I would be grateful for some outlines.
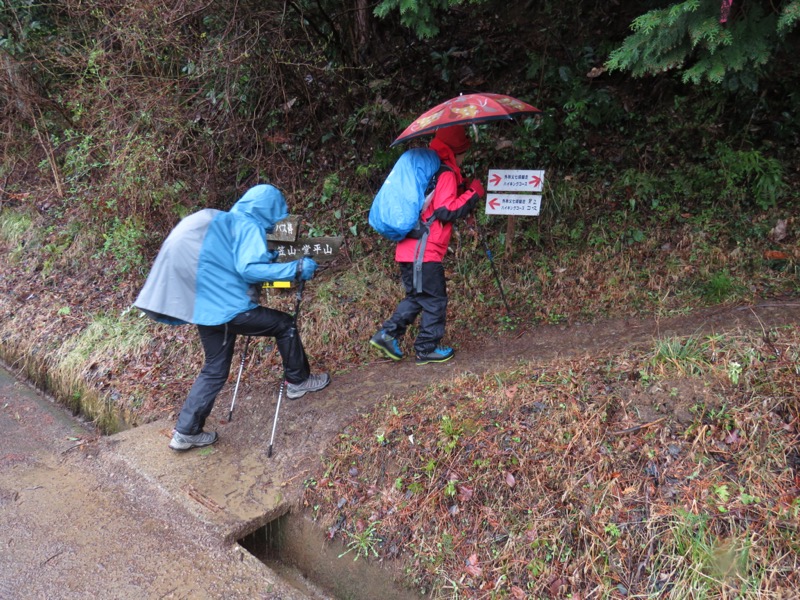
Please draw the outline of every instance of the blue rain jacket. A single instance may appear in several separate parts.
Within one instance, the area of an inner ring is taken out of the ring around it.
[[[266,281],[290,281],[294,279],[300,262],[275,263],[276,255],[267,248],[266,234],[273,231],[276,223],[288,215],[287,205],[281,191],[270,185],[262,184],[249,189],[229,211],[203,209],[184,218],[170,233],[162,245],[147,280],[133,305],[157,321],[176,325],[188,323],[211,326],[224,324],[238,314],[256,308],[261,285]]]

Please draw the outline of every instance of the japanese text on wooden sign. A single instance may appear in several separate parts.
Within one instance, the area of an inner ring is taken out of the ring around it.
[[[544,170],[507,170],[491,169],[489,173],[487,189],[491,192],[503,191],[508,192],[541,192],[544,184]],[[541,206],[541,194],[517,193],[505,194],[487,193],[485,214],[498,215],[539,215]]]
[[[277,252],[278,256],[276,262],[287,262],[299,259],[307,255],[318,263],[328,263],[338,256],[344,239],[342,236],[330,237],[300,238],[291,242],[280,242],[268,241],[268,248],[273,251]]]
[[[267,235],[267,241],[286,242],[293,242],[297,239],[298,231],[299,217],[290,215],[276,224],[273,232]]]
[[[274,230],[266,236],[268,249],[278,254],[274,262],[283,263],[290,262],[308,256],[319,264],[329,263],[339,255],[344,240],[343,236],[330,237],[298,238],[300,217],[291,215],[276,224]],[[265,282],[262,288],[287,288],[292,287],[293,281],[279,281],[277,282]]]

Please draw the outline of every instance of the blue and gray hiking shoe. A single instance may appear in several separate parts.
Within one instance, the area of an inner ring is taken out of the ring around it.
[[[184,434],[174,431],[169,446],[172,450],[179,451],[185,451],[190,449],[208,446],[215,443],[218,439],[218,434],[215,432],[203,432],[193,435]]]
[[[442,363],[452,359],[455,353],[453,349],[449,347],[440,346],[431,352],[425,353],[417,353],[416,358],[416,365],[422,365],[430,363]]]
[[[370,345],[376,348],[389,358],[396,361],[400,360],[404,357],[397,340],[398,339],[392,337],[385,332],[385,330],[381,330],[374,335],[370,340]]]
[[[297,399],[309,392],[316,392],[326,387],[331,381],[330,376],[326,373],[319,373],[321,374],[311,375],[303,382],[296,384],[287,382],[286,390],[288,399]]]

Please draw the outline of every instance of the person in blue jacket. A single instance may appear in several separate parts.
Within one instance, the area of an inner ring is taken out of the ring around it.
[[[236,335],[274,336],[283,364],[288,399],[295,399],[324,388],[331,380],[327,373],[313,375],[292,315],[259,305],[260,291],[264,281],[311,280],[318,265],[308,256],[294,262],[276,263],[277,253],[268,250],[266,236],[289,213],[283,194],[272,185],[260,184],[248,190],[229,211],[203,209],[182,219],[164,241],[146,281],[133,305],[157,321],[174,325],[191,323],[196,325],[205,355],[205,362],[181,409],[169,447],[181,451],[213,444],[219,439],[217,433],[204,431],[205,422],[213,407],[216,397],[227,380],[233,358]]]

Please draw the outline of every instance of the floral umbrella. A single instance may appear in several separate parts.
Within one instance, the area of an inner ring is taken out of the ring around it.
[[[475,93],[473,94],[461,95],[446,101],[425,112],[411,123],[394,141],[390,146],[421,136],[434,133],[439,128],[453,125],[482,123],[497,120],[512,120],[515,116],[542,112],[533,106],[507,95],[488,93]]]

